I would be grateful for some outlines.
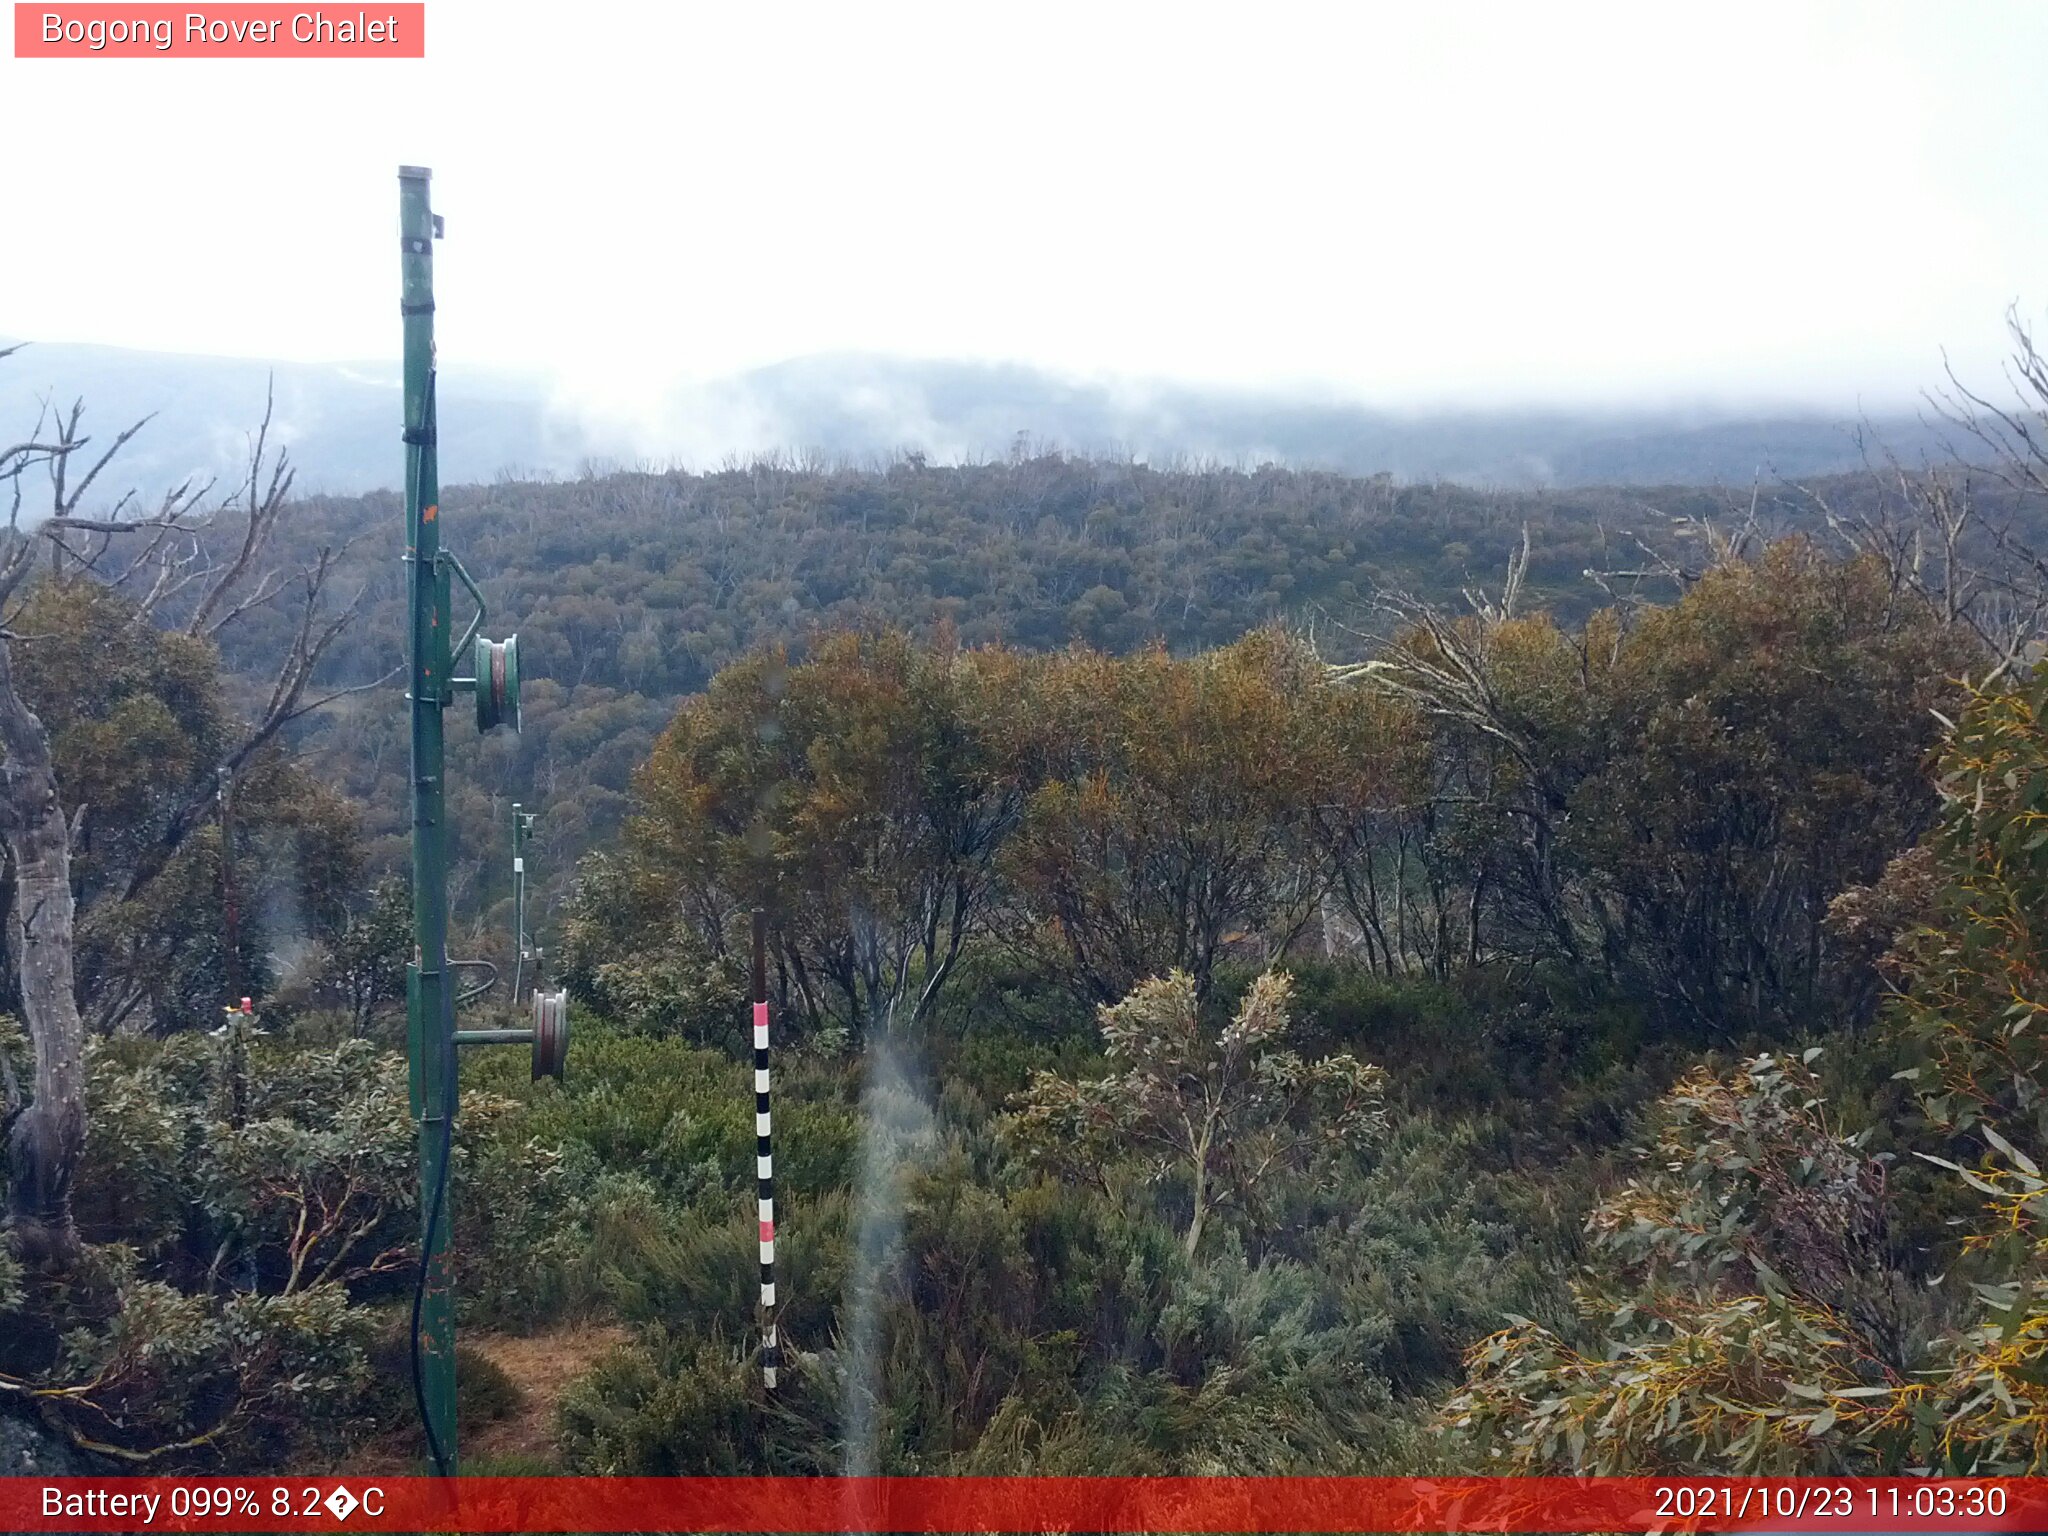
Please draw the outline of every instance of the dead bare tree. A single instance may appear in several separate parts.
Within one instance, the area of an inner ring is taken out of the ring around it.
[[[1584,942],[1557,858],[1558,833],[1569,813],[1572,785],[1558,775],[1556,756],[1501,689],[1498,650],[1504,632],[1518,620],[1531,554],[1527,528],[1510,556],[1498,595],[1476,582],[1463,588],[1467,613],[1449,613],[1406,592],[1384,590],[1373,600],[1381,631],[1369,660],[1331,666],[1327,675],[1335,683],[1367,685],[1403,701],[1469,745],[1475,754],[1493,753],[1513,763],[1521,786],[1500,808],[1523,829],[1517,866],[1494,900],[1514,900],[1523,921],[1541,929],[1562,954],[1578,958]],[[1465,949],[1472,954],[1480,952],[1480,898],[1476,893],[1466,921]],[[1427,948],[1441,958],[1446,949],[1449,918],[1438,892],[1435,938]],[[1471,792],[1445,783],[1431,790],[1438,804],[1473,801]],[[1554,637],[1563,646],[1584,643],[1560,631]],[[1580,673],[1587,671],[1587,657],[1580,655]],[[1488,882],[1482,877],[1474,886],[1480,893]]]
[[[1635,529],[1621,531],[1629,551],[1581,573],[1606,596],[1625,627],[1645,607],[1659,605],[1684,592],[1717,567],[1749,558],[1771,540],[1772,532],[1766,525],[1760,482],[1753,483],[1746,501],[1729,498],[1725,521],[1684,514],[1671,517],[1652,504],[1642,508],[1646,516],[1655,519],[1664,536],[1662,548]],[[1603,552],[1608,548],[1609,534],[1604,525],[1600,528]]]
[[[1952,427],[1991,452],[1987,471],[2009,488],[2031,495],[2048,496],[2048,360],[2039,351],[2030,327],[2013,305],[2005,317],[2012,350],[2003,370],[2012,398],[2001,404],[1965,385],[1945,361],[1946,386],[1930,396],[1937,410]]]
[[[1795,506],[1817,512],[1828,530],[1848,553],[1873,559],[1882,567],[1895,598],[1922,603],[1949,627],[1973,635],[1989,659],[1986,684],[2038,658],[2048,627],[2048,561],[2020,531],[2009,514],[1993,515],[1979,489],[1979,478],[1994,472],[1955,464],[1909,468],[1879,445],[1868,451],[1876,499],[1852,501],[1811,485],[1794,485],[1787,491]]]
[[[1682,519],[1665,520],[1672,542],[1699,538],[1704,560],[1691,565],[1631,534],[1639,563],[1585,573],[1625,610],[1639,602],[1641,584],[1681,592],[1709,570],[1748,555],[1773,537],[1820,528],[1841,553],[1877,561],[1897,601],[1922,604],[1950,628],[1971,635],[1987,655],[1986,683],[2040,660],[2048,646],[2048,554],[2027,534],[2021,508],[2048,504],[2048,363],[2016,308],[2006,315],[2012,351],[2004,372],[2010,398],[2000,401],[1965,384],[1946,366],[1947,385],[1927,394],[1937,426],[1946,427],[1948,462],[1906,464],[1887,446],[1865,435],[1862,445],[1869,481],[1849,488],[1787,481],[1764,503],[1753,490],[1747,514],[1724,530]]]
[[[10,1103],[8,1225],[16,1252],[25,1262],[69,1267],[79,1249],[69,1196],[85,1133],[82,1029],[72,980],[73,899],[70,875],[71,830],[59,800],[46,730],[14,686],[11,649],[17,637],[0,626],[0,806],[0,829],[14,877],[11,930],[20,971],[23,1012],[34,1058],[33,1099]],[[24,478],[33,469],[49,469],[57,507],[66,507],[64,467],[85,442],[76,433],[78,413],[46,434],[48,412],[28,438],[0,452],[0,478],[10,493],[9,547],[0,567],[0,607],[12,597],[28,574],[38,545],[19,530]],[[60,518],[45,535],[59,551],[67,528]]]
[[[11,1080],[4,1109],[9,1145],[8,1230],[17,1253],[27,1261],[62,1267],[75,1260],[80,1245],[71,1213],[71,1186],[85,1137],[84,1032],[72,969],[77,924],[70,849],[89,808],[63,806],[45,727],[15,685],[11,648],[31,639],[14,628],[40,548],[50,547],[53,573],[119,584],[134,598],[136,623],[162,622],[178,601],[191,602],[182,627],[194,637],[213,638],[238,618],[296,591],[299,619],[273,677],[267,700],[232,744],[221,767],[233,771],[296,718],[335,698],[378,685],[389,677],[308,697],[318,665],[360,605],[362,593],[335,609],[325,600],[337,552],[326,547],[298,570],[260,567],[286,506],[292,478],[286,454],[268,455],[273,403],[267,402],[262,426],[252,439],[248,476],[226,499],[209,502],[210,485],[180,484],[149,510],[129,491],[101,515],[87,515],[83,498],[147,419],[124,430],[91,460],[81,403],[59,413],[47,407],[28,437],[0,450],[0,486],[6,487],[9,517],[0,550],[0,834],[13,882],[10,920],[25,1025],[34,1055],[33,1095],[25,1104]],[[130,895],[161,868],[202,814],[212,789],[209,774],[129,879]],[[24,525],[25,487],[39,470],[48,477],[48,513],[32,526]],[[213,552],[223,538],[235,545],[233,555],[218,561]]]

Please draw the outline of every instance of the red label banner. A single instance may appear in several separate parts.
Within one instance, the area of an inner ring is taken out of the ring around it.
[[[0,1529],[16,1532],[199,1531],[913,1533],[1159,1532],[1186,1533],[1835,1531],[1840,1533],[2048,1531],[2048,1479],[1398,1478],[479,1478],[369,1478],[0,1478]]]
[[[424,58],[425,3],[375,3],[350,7],[233,3],[191,5],[22,3],[14,3],[14,53],[17,58]]]

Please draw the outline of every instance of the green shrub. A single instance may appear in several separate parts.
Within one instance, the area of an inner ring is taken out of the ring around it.
[[[702,1203],[715,1210],[754,1187],[754,1098],[751,1068],[684,1040],[625,1034],[578,1011],[565,1079],[530,1084],[523,1054],[513,1051],[490,1052],[466,1061],[465,1082],[520,1106],[506,1133],[549,1149],[583,1148],[603,1168],[634,1170],[680,1206]],[[845,1186],[860,1131],[852,1077],[846,1066],[793,1052],[777,1064],[777,1177],[794,1197]]]
[[[77,1274],[62,1281],[42,1277],[24,1288],[13,1314],[9,1371],[72,1393],[44,1400],[60,1426],[81,1447],[173,1465],[280,1465],[300,1446],[341,1441],[361,1431],[371,1383],[372,1317],[335,1284],[319,1284],[287,1294],[197,1295],[139,1274],[129,1248],[91,1248]],[[22,1372],[20,1354],[40,1345],[38,1368]]]
[[[746,1348],[729,1345],[720,1336],[690,1342],[659,1331],[649,1339],[614,1351],[563,1396],[559,1419],[567,1466],[575,1473],[609,1475],[725,1475],[773,1470],[767,1409],[758,1362]]]
[[[1528,1200],[1528,1182],[1491,1171],[1479,1127],[1421,1117],[1400,1122],[1366,1174],[1346,1184],[1339,1196],[1347,1208],[1340,1219],[1308,1231],[1302,1255],[1335,1289],[1346,1315],[1371,1320],[1382,1369],[1397,1390],[1411,1395],[1433,1391],[1460,1379],[1465,1349],[1519,1315],[1542,1316],[1566,1325],[1573,1316],[1564,1274],[1578,1246],[1575,1224],[1515,1206]]]
[[[481,1351],[459,1344],[456,1349],[457,1423],[470,1425],[502,1419],[516,1412],[525,1400],[525,1393],[504,1369]]]
[[[663,1220],[652,1203],[622,1210],[600,1239],[628,1313],[647,1319],[650,1331],[579,1384],[564,1410],[565,1439],[578,1469],[633,1473],[875,1470],[908,1473],[1031,1471],[1244,1472],[1368,1469],[1414,1422],[1397,1408],[1377,1356],[1384,1327],[1356,1310],[1315,1269],[1284,1257],[1253,1261],[1231,1247],[1197,1268],[1165,1225],[1100,1193],[1047,1181],[985,1183],[959,1140],[944,1140],[903,1177],[898,1254],[872,1281],[870,1377],[861,1372],[844,1196],[801,1210],[783,1230],[785,1378],[772,1406],[761,1397],[753,1341],[737,1334],[753,1313],[753,1234],[742,1212],[721,1227]]]
[[[748,1047],[747,978],[737,957],[713,955],[693,924],[682,921],[665,889],[643,869],[599,853],[583,861],[564,931],[562,978],[574,997],[623,1031],[675,1038],[740,1057]]]

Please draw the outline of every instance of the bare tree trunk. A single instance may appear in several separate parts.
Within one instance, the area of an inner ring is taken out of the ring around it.
[[[1184,1251],[1191,1261],[1196,1258],[1203,1234],[1208,1209],[1207,1198],[1207,1182],[1208,1174],[1206,1154],[1197,1158],[1194,1166],[1192,1191],[1193,1205],[1190,1225],[1184,1237]]]
[[[1190,1225],[1184,1237],[1184,1251],[1190,1261],[1196,1260],[1209,1209],[1208,1187],[1211,1174],[1210,1163],[1216,1125],[1216,1104],[1210,1103],[1201,1130],[1192,1147],[1192,1209]]]
[[[85,1138],[83,1030],[76,1002],[72,964],[73,902],[69,862],[70,830],[60,804],[44,726],[14,690],[9,642],[0,638],[0,745],[6,752],[0,767],[0,826],[15,875],[12,932],[18,962],[24,1019],[35,1057],[34,1099],[15,1119],[9,1138],[10,1173],[6,1222],[19,1257],[33,1264],[71,1265],[80,1249],[71,1206],[72,1183]]]

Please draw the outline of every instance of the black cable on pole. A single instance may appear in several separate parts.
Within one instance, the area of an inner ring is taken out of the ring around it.
[[[449,1457],[441,1444],[426,1401],[422,1347],[422,1311],[429,1280],[429,1268],[444,1207],[452,1157],[452,1132],[454,1089],[455,1047],[447,1031],[443,1030],[444,1086],[437,1178],[431,1196],[410,1312],[410,1362],[415,1400],[438,1476],[451,1476]]]

